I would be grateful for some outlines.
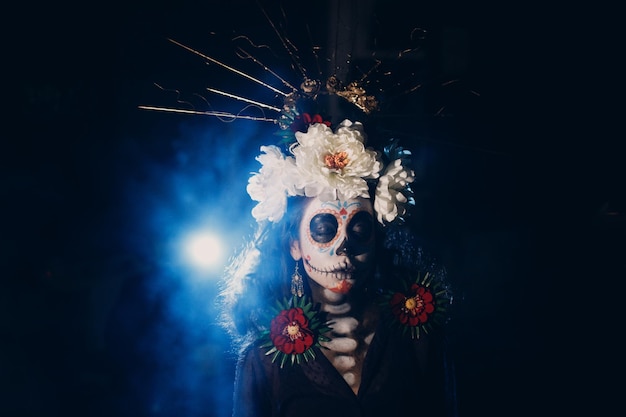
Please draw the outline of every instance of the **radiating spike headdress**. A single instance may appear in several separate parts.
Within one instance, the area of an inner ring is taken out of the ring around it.
[[[343,118],[334,127],[328,117],[329,110],[323,111],[321,104],[323,98],[336,98],[358,110],[364,118],[378,111],[381,105],[375,95],[367,89],[368,72],[358,80],[344,82],[334,73],[326,77],[310,78],[299,60],[294,46],[285,36],[281,35],[269,17],[265,15],[292,59],[292,66],[300,73],[299,87],[295,87],[243,48],[237,48],[238,57],[253,62],[279,82],[286,92],[257,77],[233,67],[174,40],[169,41],[203,58],[207,63],[218,66],[271,90],[281,102],[276,106],[209,86],[206,91],[246,103],[246,108],[262,109],[263,117],[225,111],[204,111],[146,106],[139,106],[144,109],[206,115],[226,119],[247,119],[272,122],[278,125],[280,140],[275,144],[260,147],[261,153],[257,158],[262,167],[250,177],[247,189],[249,195],[257,204],[251,213],[257,221],[279,222],[284,215],[289,196],[319,197],[325,199],[373,198],[373,207],[380,224],[403,220],[407,205],[414,204],[410,185],[415,181],[415,173],[409,166],[411,153],[399,146],[396,139],[380,150],[367,147],[367,136],[362,122]],[[274,117],[267,117],[264,111],[276,113]],[[374,68],[382,63],[375,59]]]

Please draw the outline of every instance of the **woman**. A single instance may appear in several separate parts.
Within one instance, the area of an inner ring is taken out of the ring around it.
[[[400,223],[410,196],[414,173],[406,166],[408,152],[391,145],[384,154],[365,147],[366,138],[361,123],[344,120],[335,131],[317,118],[307,118],[312,122],[305,132],[295,132],[296,141],[285,154],[276,146],[262,147],[261,170],[250,178],[248,193],[258,203],[252,213],[260,225],[254,240],[229,268],[224,292],[225,324],[239,347],[234,399],[234,416],[383,416],[401,412],[419,416],[450,416],[455,414],[454,394],[446,363],[442,332],[433,325],[443,324],[445,308],[451,299],[444,285],[444,271],[425,258]]]

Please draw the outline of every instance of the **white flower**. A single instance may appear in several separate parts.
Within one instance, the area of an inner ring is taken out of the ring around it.
[[[278,147],[272,145],[260,147],[263,153],[256,158],[262,165],[258,173],[251,176],[248,182],[247,191],[252,199],[259,202],[252,210],[253,217],[258,221],[266,219],[273,222],[278,222],[283,216],[286,210],[287,202],[287,196],[291,196],[296,195],[293,183],[293,179],[296,175],[295,170],[295,160],[291,157],[285,157]]]
[[[378,178],[382,165],[377,152],[364,147],[365,138],[362,124],[358,122],[353,123],[347,120],[340,124],[335,133],[324,124],[312,124],[306,133],[296,132],[297,143],[291,149],[296,161],[297,174],[295,186],[297,191],[308,197],[319,197],[323,199],[348,199],[356,197],[369,198],[367,180]]]
[[[256,158],[261,164],[260,170],[251,176],[248,183],[247,190],[251,198],[259,203],[252,210],[253,217],[258,221],[266,220],[278,223],[283,217],[287,207],[287,197],[294,196],[318,197],[325,200],[348,199],[357,197],[370,198],[367,179],[378,179],[373,205],[378,221],[382,224],[392,221],[405,214],[406,210],[408,184],[414,182],[415,176],[412,170],[402,165],[402,159],[396,159],[387,166],[381,176],[383,166],[378,152],[366,147],[362,123],[344,120],[334,133],[327,125],[319,123],[311,125],[306,133],[296,132],[297,142],[291,146],[290,150],[293,156],[285,156],[277,146],[261,146],[262,154]]]
[[[413,170],[407,168],[402,165],[401,159],[397,159],[388,165],[384,173],[379,180],[375,191],[374,208],[378,220],[382,225],[383,221],[389,222],[393,221],[396,217],[404,215],[406,211],[407,198],[402,192],[408,184],[413,182],[415,178]]]

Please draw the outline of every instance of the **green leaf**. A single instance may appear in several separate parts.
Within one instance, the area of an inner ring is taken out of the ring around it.
[[[273,347],[273,349],[277,349],[275,348],[277,347],[273,346],[273,342],[271,340],[262,344],[260,347],[261,348]],[[271,353],[270,351],[269,353]]]

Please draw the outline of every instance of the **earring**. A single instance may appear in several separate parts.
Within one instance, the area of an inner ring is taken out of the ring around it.
[[[291,285],[291,291],[292,295],[297,295],[298,297],[302,297],[304,293],[303,284],[303,278],[299,272],[298,267],[298,262],[296,262],[295,266],[295,270],[292,276]]]

